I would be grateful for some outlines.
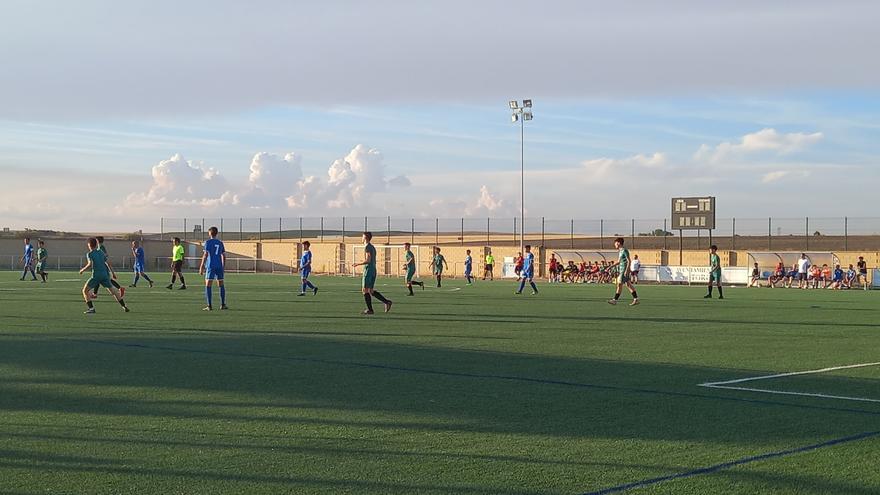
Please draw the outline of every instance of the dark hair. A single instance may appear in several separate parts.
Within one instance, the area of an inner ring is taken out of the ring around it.
[[[624,244],[624,238],[620,237],[618,237],[613,241],[622,245]]]
[[[209,234],[213,237],[217,237],[216,236],[218,233],[218,228],[215,226],[213,226],[208,229]]]
[[[531,249],[531,245],[526,245],[523,247],[527,250]]]
[[[30,240],[30,237],[26,237],[25,236],[24,241],[30,242],[31,238]]]
[[[710,250],[717,250],[717,245],[714,245],[714,244],[710,246]]]
[[[102,236],[96,236],[95,238],[99,244],[104,242],[104,237]]]
[[[179,237],[174,237],[173,240],[174,241],[178,243],[180,243],[180,241],[181,241]]]
[[[44,245],[44,241],[41,239],[39,239],[38,242],[38,244],[42,245],[43,243]]]
[[[404,247],[408,247],[412,245],[411,244],[410,242],[405,242],[404,245]]]
[[[365,237],[367,241],[369,241],[371,240],[373,236],[372,232],[368,231],[364,231],[366,232],[363,232],[363,236]]]
[[[98,246],[98,239],[93,237],[92,237],[87,240],[87,243],[89,247],[94,249],[95,248]]]
[[[301,244],[305,247],[309,247],[310,246],[310,242],[309,241],[305,241]]]

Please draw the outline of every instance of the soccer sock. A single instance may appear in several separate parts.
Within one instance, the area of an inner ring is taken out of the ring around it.
[[[149,277],[148,275],[144,273],[143,276],[144,279],[151,283],[153,282]]]
[[[719,296],[723,296],[722,288],[719,284],[718,288]]]
[[[28,270],[28,269],[26,266],[23,270],[20,278],[23,279],[24,279],[27,274]]]
[[[90,299],[89,301],[86,301],[87,307],[91,309],[92,307],[93,309],[93,303]]]
[[[407,287],[410,295],[414,295],[413,288],[412,290],[412,285],[408,285]]]
[[[225,306],[226,296],[226,290],[224,285],[221,285],[219,289],[221,300],[221,304]]]
[[[637,299],[638,297],[637,292],[634,290],[631,292],[633,299]]]
[[[538,292],[538,290],[535,283],[534,282],[530,282],[530,285],[534,292]]]
[[[179,276],[181,284],[184,286],[186,285],[183,275],[182,274]]]
[[[116,289],[120,289],[121,287],[116,280],[111,279],[111,283]]]
[[[441,280],[442,280],[441,276],[438,275],[437,278],[437,286],[440,287],[441,285]]]
[[[708,295],[712,295],[713,291],[713,287],[714,286],[710,285],[708,287]]]
[[[118,301],[119,304],[123,307],[127,306],[126,305],[124,301],[125,300],[120,298]]]
[[[301,292],[303,293],[305,292],[307,287],[307,283],[305,282],[304,281],[301,285]]]
[[[140,278],[140,277],[139,273],[135,273],[135,274],[132,286],[133,285],[136,285]]]
[[[317,287],[311,283],[311,282],[307,280],[306,283],[306,287],[309,288],[314,289]]]
[[[619,300],[621,294],[618,291],[614,296],[614,300]]]
[[[206,285],[205,290],[205,294],[208,307],[212,306],[212,287]]]
[[[176,277],[177,279],[176,273],[173,273],[172,275],[171,284],[174,284],[176,281]]]
[[[372,294],[374,296],[380,301],[384,303],[386,303],[390,302],[389,300],[385,298],[382,294],[374,290]]]
[[[368,294],[364,294],[364,298],[367,308],[369,311],[373,311],[371,294],[366,293]]]
[[[522,292],[523,288],[524,290],[525,283],[525,279],[521,280],[518,291],[516,292]]]

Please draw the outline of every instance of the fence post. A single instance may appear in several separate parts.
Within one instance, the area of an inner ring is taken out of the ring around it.
[[[844,251],[848,251],[848,217],[844,217]]]
[[[806,246],[805,250],[809,251],[809,217],[805,217],[805,246]]]
[[[679,266],[682,266],[683,262],[683,230],[679,229]]]
[[[320,217],[320,239],[323,244],[324,238],[324,216]]]
[[[604,220],[600,218],[600,249],[604,249]]]
[[[542,217],[541,230],[541,246],[544,247],[545,243],[545,219],[546,218]]]
[[[283,234],[282,233],[283,229],[282,222],[282,217],[279,217],[279,240],[280,242],[283,238]]]
[[[302,217],[299,217],[299,221],[300,245],[303,241],[303,226]]]
[[[262,217],[259,217],[258,220],[258,241],[262,241]]]
[[[439,244],[439,218],[435,218],[435,245]]]
[[[164,240],[164,217],[161,217],[160,220],[160,240]]]
[[[239,236],[239,241],[242,241],[243,239],[243,219],[244,218],[240,217],[239,228],[240,235]]]
[[[631,244],[633,248],[634,250],[636,246],[635,243],[635,220],[631,218]]]
[[[516,246],[516,217],[513,217],[513,245]]]
[[[206,219],[202,218],[201,225],[201,230],[200,235],[201,239],[199,240],[204,241],[205,239],[205,233],[206,229],[205,224],[205,220]]]
[[[487,243],[486,243],[488,247],[491,244],[490,239],[490,219],[491,218],[487,217]]]
[[[343,216],[342,219],[342,242],[344,245],[345,241],[346,233],[345,216]]]
[[[414,218],[411,218],[411,244],[414,244]]]
[[[732,220],[732,225],[731,250],[735,251],[736,249],[735,245],[736,233],[736,221],[735,216]]]
[[[667,219],[664,218],[663,225],[663,249],[667,251]]]
[[[224,231],[224,221],[222,217],[220,219],[220,229],[221,235]]]
[[[184,218],[183,232],[184,242],[187,240],[187,220],[188,219]]]
[[[389,215],[387,218],[387,244],[391,245],[391,219]]]
[[[465,242],[464,239],[464,219],[462,216],[461,221],[461,245],[463,246]]]
[[[369,230],[368,225],[368,218],[366,215],[364,218],[364,231],[368,231]]]
[[[768,251],[772,251],[772,217],[768,217],[768,240],[767,238],[768,243],[767,245],[768,247]]]
[[[574,220],[570,218],[570,249],[574,249]]]

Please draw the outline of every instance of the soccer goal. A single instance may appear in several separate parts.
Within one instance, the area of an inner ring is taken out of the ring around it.
[[[403,245],[378,245],[374,244],[377,254],[377,268],[379,276],[387,276],[404,277],[406,273],[405,264],[405,249]],[[352,267],[353,264],[362,262],[364,259],[364,246],[352,246],[346,264],[344,273],[354,276],[360,276],[363,272],[363,266]],[[418,245],[411,245],[411,249],[415,258],[416,270],[416,277],[420,277],[425,268],[421,265],[426,262],[421,256],[421,247]]]

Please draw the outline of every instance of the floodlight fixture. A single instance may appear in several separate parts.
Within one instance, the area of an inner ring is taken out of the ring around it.
[[[511,100],[510,102],[509,100],[509,108],[515,110],[519,108],[519,105],[517,100]]]
[[[523,100],[523,107],[526,108],[531,108],[532,106],[532,100],[528,99],[524,99],[526,100]]]
[[[527,111],[523,113],[523,118],[525,121],[529,121],[533,120],[533,114],[529,111]]]
[[[518,122],[519,118],[519,114],[515,113],[511,115],[511,122],[514,123]]]

